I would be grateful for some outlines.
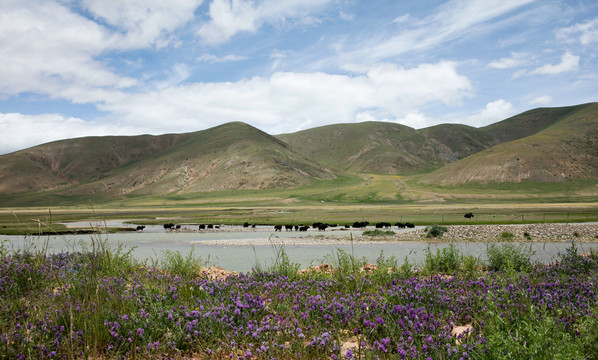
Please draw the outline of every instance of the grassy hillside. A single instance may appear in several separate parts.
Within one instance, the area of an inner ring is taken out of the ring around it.
[[[443,165],[436,153],[436,148],[424,135],[409,127],[395,123],[375,122],[365,122],[363,123],[330,125],[306,130],[291,134],[278,135],[277,137],[316,161],[328,167],[347,172],[393,174],[406,174],[424,171]]]
[[[247,190],[262,201],[270,189],[281,189],[280,196],[288,196],[288,201],[327,202],[345,203],[443,201],[470,191],[477,200],[487,194],[478,190],[490,184],[502,195],[502,184],[578,183],[581,199],[595,192],[587,188],[598,180],[598,103],[570,107],[532,110],[483,128],[454,124],[444,124],[418,130],[395,123],[375,122],[331,125],[273,137],[249,125],[236,122],[193,133],[156,136],[94,137],[59,141],[0,156],[0,203],[9,206],[86,203],[101,203],[139,199],[197,199],[213,192],[235,198]],[[558,194],[559,190],[547,186],[552,198],[570,199]],[[342,179],[350,179],[351,186],[337,186]],[[458,187],[463,189],[447,195],[447,187]],[[302,189],[289,193],[284,189]]]
[[[471,155],[494,145],[495,140],[491,135],[477,128],[465,125],[457,124],[442,124],[419,130],[417,131],[427,138],[435,145],[436,151],[436,155],[443,164],[447,164]]]
[[[159,136],[118,136],[90,137],[58,141],[34,147],[0,157],[0,193],[52,190],[88,182],[108,177],[119,168],[165,150],[190,136],[188,134],[172,134]]]
[[[88,138],[69,140],[43,145],[17,153],[3,156],[2,167],[0,174],[0,192],[33,192],[54,190],[54,194],[67,198],[75,197],[116,196],[181,192],[219,191],[233,189],[250,189],[300,186],[317,179],[324,179],[333,177],[328,171],[290,149],[288,145],[261,131],[243,123],[230,123],[203,131],[181,135],[167,135],[160,137],[120,137]]]
[[[564,116],[556,120],[550,116],[544,120],[537,111],[531,112],[535,116],[524,118],[533,123],[537,120],[550,125],[543,130],[523,138],[501,144],[480,152],[423,176],[420,181],[427,184],[452,185],[476,182],[481,183],[524,182],[564,182],[573,179],[598,179],[598,103],[576,107],[551,110],[548,115],[560,114]],[[498,124],[494,128],[505,129],[508,124]],[[526,127],[524,121],[522,127]]]

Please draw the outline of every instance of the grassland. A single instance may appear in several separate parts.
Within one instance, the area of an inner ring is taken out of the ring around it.
[[[406,258],[401,264],[394,258],[379,257],[376,264],[368,264],[346,252],[338,251],[329,267],[303,271],[286,256],[282,247],[274,265],[242,274],[226,274],[202,267],[202,259],[173,252],[162,262],[153,264],[136,262],[126,250],[109,248],[99,240],[92,251],[49,255],[28,250],[13,252],[0,247],[0,359],[378,359],[593,359],[598,350],[598,303],[595,295],[598,290],[598,255],[594,252],[581,256],[573,244],[554,264],[544,265],[532,263],[528,249],[510,244],[489,246],[487,262],[462,254],[452,245],[436,252],[427,251],[423,266],[415,266]]]
[[[99,198],[83,203],[59,199],[51,206],[34,207],[29,206],[0,209],[0,233],[8,234],[23,233],[35,234],[42,230],[61,232],[66,230],[61,223],[68,221],[122,219],[137,219],[138,223],[157,224],[167,222],[188,223],[239,224],[246,222],[261,224],[310,224],[318,221],[342,224],[366,220],[372,222],[385,221],[389,222],[408,221],[417,224],[489,224],[506,223],[598,221],[598,190],[595,183],[580,181],[565,184],[543,183],[504,184],[471,184],[465,187],[443,187],[419,184],[416,177],[404,177],[385,175],[364,174],[353,177],[340,177],[333,180],[319,181],[311,185],[292,189],[252,190],[181,194],[158,196],[130,196],[114,201],[103,201]],[[466,212],[473,212],[475,216],[472,220],[463,217]]]

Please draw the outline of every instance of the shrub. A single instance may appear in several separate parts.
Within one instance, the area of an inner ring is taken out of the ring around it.
[[[377,229],[375,230],[368,230],[363,232],[362,234],[368,236],[373,236],[371,237],[378,236],[391,236],[395,235],[395,232],[389,230],[387,231]]]
[[[173,275],[190,278],[199,274],[201,267],[208,263],[200,257],[197,257],[193,255],[194,248],[192,248],[188,255],[184,256],[178,251],[165,250],[164,255],[164,260],[162,264],[162,268],[169,273]]]
[[[522,244],[519,246],[512,244],[503,244],[499,245],[495,244],[490,244],[487,248],[488,266],[489,270],[498,271],[510,270],[523,271],[530,269],[532,266],[532,256],[536,253],[531,249],[531,245],[528,247]]]
[[[429,247],[426,251],[424,270],[429,273],[437,272],[444,273],[453,273],[459,269],[460,259],[460,254],[455,244],[451,242],[448,247],[443,248],[442,250],[436,248],[436,254],[433,254]]]
[[[560,254],[561,260],[558,268],[563,272],[567,273],[571,271],[587,273],[591,270],[597,269],[598,265],[596,259],[596,255],[594,250],[590,249],[589,256],[583,256],[578,253],[578,249],[574,241],[572,241],[571,246],[567,248],[565,254]]]
[[[383,251],[381,251],[379,256],[376,261],[376,264],[381,272],[388,272],[388,270],[395,271],[398,267],[398,261],[395,256],[391,256],[390,258],[386,258],[384,255]]]
[[[484,264],[480,259],[476,257],[471,255],[462,256],[461,261],[462,265],[461,266],[461,270],[464,277],[469,278],[476,278],[480,276]]]
[[[507,241],[512,241],[514,237],[513,233],[507,231],[503,231],[501,235],[501,239]]]
[[[438,225],[439,224],[433,224],[433,225],[426,227],[425,232],[426,230],[426,236],[427,238],[431,238],[442,237],[444,233],[448,231],[447,227]]]
[[[284,249],[284,245],[273,245],[276,255],[273,265],[269,268],[269,272],[279,275],[285,276],[291,279],[295,278],[299,269],[300,269],[301,264],[292,262],[290,260]]]

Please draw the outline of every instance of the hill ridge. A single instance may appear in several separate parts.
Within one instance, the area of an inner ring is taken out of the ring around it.
[[[114,197],[133,195],[184,193],[244,189],[286,188],[307,185],[314,181],[330,179],[339,176],[361,174],[420,175],[423,183],[453,185],[469,182],[506,181],[562,181],[567,178],[598,178],[594,164],[598,164],[598,102],[574,106],[533,109],[488,126],[477,128],[461,124],[441,124],[417,130],[401,124],[388,122],[372,122],[332,124],[287,134],[273,136],[246,123],[230,122],[204,130],[181,134],[88,137],[56,141],[0,156],[0,194],[41,193],[50,191],[67,196],[84,197],[93,194]],[[540,150],[551,155],[528,157]]]

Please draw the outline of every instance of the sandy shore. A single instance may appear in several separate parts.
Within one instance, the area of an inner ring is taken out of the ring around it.
[[[189,244],[215,245],[222,246],[228,245],[247,246],[258,246],[282,244],[287,245],[339,245],[355,243],[365,244],[370,243],[391,243],[399,241],[439,241],[443,242],[458,241],[473,241],[477,242],[496,241],[504,241],[502,234],[506,232],[513,234],[513,241],[552,242],[565,242],[574,240],[578,242],[598,242],[598,224],[528,224],[524,225],[461,225],[447,226],[448,231],[441,237],[432,239],[426,238],[425,228],[421,228],[402,230],[393,229],[396,235],[374,237],[362,235],[361,232],[337,231],[325,233],[309,234],[299,237],[277,237],[275,232],[270,238],[242,239],[228,239],[193,241]],[[528,234],[531,240],[524,235]]]

